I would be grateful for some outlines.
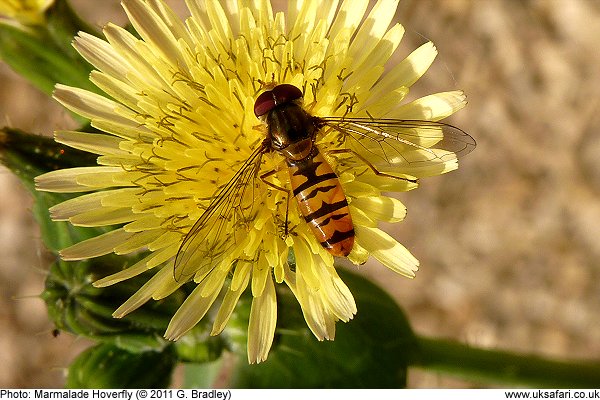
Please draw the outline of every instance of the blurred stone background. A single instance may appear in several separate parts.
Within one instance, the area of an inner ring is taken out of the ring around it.
[[[428,39],[435,43],[440,53],[434,65],[413,90],[411,97],[447,90],[462,89],[468,94],[469,106],[448,120],[476,137],[478,146],[455,173],[422,181],[421,189],[399,196],[409,209],[407,220],[395,227],[394,235],[422,262],[416,280],[402,279],[375,262],[358,268],[385,287],[405,310],[418,334],[455,339],[478,346],[505,349],[561,358],[600,359],[600,261],[600,168],[596,165],[600,154],[600,46],[600,0],[402,0],[396,18],[407,30],[400,52],[402,57]],[[62,387],[66,366],[88,343],[65,333],[55,337],[43,303],[39,298],[49,260],[30,212],[31,198],[12,175],[0,168],[0,387]],[[48,135],[73,124],[65,111],[0,63],[0,124]],[[100,27],[109,20],[123,24],[126,19],[117,0],[72,0],[80,14]],[[472,383],[412,368],[409,378],[409,387],[475,387]],[[170,4],[185,13],[182,0],[170,0]]]

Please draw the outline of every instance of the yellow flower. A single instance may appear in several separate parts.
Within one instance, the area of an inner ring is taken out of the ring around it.
[[[413,277],[419,262],[399,243],[377,227],[378,221],[399,222],[405,217],[405,206],[381,192],[406,191],[417,187],[417,178],[444,173],[457,168],[456,153],[440,145],[446,125],[413,126],[411,143],[392,133],[371,139],[373,118],[439,121],[466,105],[462,91],[439,93],[401,104],[409,89],[431,65],[437,53],[431,42],[423,45],[386,73],[383,67],[397,48],[405,29],[391,22],[398,2],[379,0],[361,25],[369,1],[363,0],[337,1],[293,1],[287,13],[274,13],[266,0],[225,8],[217,0],[187,1],[192,16],[183,22],[160,0],[124,0],[123,5],[141,39],[110,23],[104,29],[105,41],[82,32],[74,46],[96,69],[89,79],[107,94],[102,96],[81,89],[57,85],[54,97],[69,109],[89,119],[102,135],[59,130],[56,141],[98,154],[98,166],[55,171],[37,178],[38,189],[57,192],[91,192],[52,207],[52,218],[81,226],[122,225],[117,229],[62,250],[64,260],[80,260],[110,253],[123,254],[148,251],[140,262],[94,283],[99,287],[115,284],[152,268],[159,271],[113,314],[122,317],[151,299],[162,299],[192,278],[198,285],[174,316],[164,336],[175,341],[198,323],[215,302],[219,304],[211,334],[222,332],[242,292],[250,290],[253,297],[248,333],[248,362],[265,361],[274,338],[277,314],[276,287],[284,282],[298,299],[308,325],[318,340],[334,339],[336,320],[349,321],[357,311],[352,294],[336,272],[334,258],[316,239],[294,199],[289,199],[290,179],[284,155],[264,145],[268,127],[256,117],[254,107],[257,96],[279,84],[292,84],[303,91],[303,106],[311,116],[339,118],[320,123],[315,144],[335,172],[347,199],[355,234],[350,260],[359,265],[371,255],[401,276]],[[348,123],[350,117],[363,117],[364,125]],[[290,249],[295,256],[295,266],[288,263]]]
[[[44,20],[44,11],[54,3],[54,0],[0,0],[0,14],[15,20],[25,25],[32,25],[41,24]]]

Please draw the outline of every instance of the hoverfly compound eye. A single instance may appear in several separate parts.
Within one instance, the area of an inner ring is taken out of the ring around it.
[[[295,86],[290,84],[282,84],[273,88],[272,90],[268,90],[259,95],[255,102],[254,111],[256,116],[260,117],[266,114],[272,110],[278,105],[293,101],[302,98],[303,94],[301,90]]]
[[[296,100],[303,97],[302,91],[294,85],[288,84],[282,84],[277,86],[272,90],[275,100],[276,104],[280,104]]]
[[[264,115],[273,109],[276,105],[272,90],[268,90],[259,95],[255,102],[254,108],[254,112],[257,117],[263,116]]]

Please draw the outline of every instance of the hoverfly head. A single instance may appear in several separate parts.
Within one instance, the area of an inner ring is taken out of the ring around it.
[[[303,93],[299,88],[290,84],[281,84],[274,87],[273,89],[265,91],[258,96],[255,102],[254,108],[254,112],[257,117],[263,117],[279,105],[288,103],[303,98]]]

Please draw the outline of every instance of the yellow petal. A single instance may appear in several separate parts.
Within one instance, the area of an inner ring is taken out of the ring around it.
[[[177,311],[170,322],[164,335],[167,340],[177,340],[196,325],[205,315],[217,297],[224,281],[213,291],[205,296],[200,295],[203,289],[203,285],[198,285],[188,297]]]
[[[368,251],[379,261],[384,265],[393,271],[409,278],[413,278],[418,268],[419,262],[407,249],[386,233],[377,228],[373,228],[360,226],[355,226],[357,240],[360,240],[360,245]]]
[[[451,115],[463,108],[466,104],[466,97],[462,91],[452,91],[433,94],[423,97],[399,107],[390,114],[390,117],[394,118],[414,120],[423,120],[438,121]]]
[[[184,66],[176,40],[169,28],[161,18],[147,4],[137,0],[124,0],[122,4],[131,22],[136,30],[145,41],[152,44],[153,48],[161,51],[165,59],[170,61],[174,66]]]
[[[117,167],[78,167],[68,169],[52,171],[35,178],[36,189],[42,191],[61,192],[65,193],[89,191],[104,187],[115,186],[113,179],[115,174],[123,170]]]
[[[159,271],[145,284],[113,313],[113,317],[117,318],[121,318],[140,307],[152,298],[153,294],[163,286],[165,281],[173,281],[173,269],[172,265],[167,265]]]
[[[373,89],[372,94],[373,99],[377,99],[399,88],[407,88],[413,85],[429,68],[437,55],[437,50],[432,42],[427,42],[415,50],[405,59],[389,71]]]
[[[354,199],[352,202],[352,206],[360,209],[366,213],[370,217],[377,220],[393,223],[401,221],[406,217],[406,208],[399,200],[385,196],[380,196],[378,197],[366,197]]]
[[[251,308],[248,330],[248,361],[251,363],[259,363],[266,360],[269,351],[273,342],[277,317],[277,306],[275,288],[270,275],[260,297],[254,297]]]
[[[81,260],[89,258],[97,257],[114,252],[114,249],[120,245],[133,237],[133,233],[126,232],[122,229],[117,229],[107,233],[85,240],[60,251],[60,254],[63,259],[69,261]]]
[[[222,332],[230,318],[239,299],[242,294],[247,287],[249,282],[250,274],[248,273],[243,276],[243,281],[237,286],[235,290],[231,286],[225,295],[223,301],[215,318],[212,329],[211,335],[217,335]]]
[[[55,134],[55,140],[58,142],[80,150],[98,154],[128,154],[119,148],[119,146],[121,139],[109,135],[101,134],[96,134],[74,131],[57,131]]]
[[[138,124],[128,118],[124,118],[116,114],[117,109],[124,109],[119,104],[100,95],[78,88],[71,87],[57,83],[53,96],[54,98],[70,110],[89,119],[98,119],[111,120],[124,125],[128,125],[134,127]]]
[[[91,64],[99,70],[105,72],[112,77],[124,79],[129,71],[133,69],[125,59],[117,53],[113,47],[104,40],[85,32],[79,32],[74,41],[73,45],[78,52]]]

